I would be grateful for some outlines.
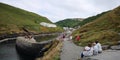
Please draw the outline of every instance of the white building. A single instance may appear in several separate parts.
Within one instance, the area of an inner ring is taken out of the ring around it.
[[[44,22],[41,22],[40,25],[47,27],[58,27],[54,24]]]

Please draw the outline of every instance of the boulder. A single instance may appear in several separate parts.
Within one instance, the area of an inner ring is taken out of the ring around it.
[[[118,45],[120,45],[120,41],[118,41]]]
[[[109,49],[110,46],[108,45],[104,45],[103,44],[102,49],[105,50]]]
[[[111,46],[110,48],[113,50],[120,50],[120,45],[115,45],[117,46]]]

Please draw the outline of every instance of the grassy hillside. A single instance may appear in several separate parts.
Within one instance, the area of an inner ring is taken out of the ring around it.
[[[73,34],[74,36],[78,34],[81,35],[81,40],[78,42],[75,41],[75,43],[77,43],[79,45],[85,45],[89,42],[92,42],[96,40],[99,40],[101,43],[107,45],[105,44],[111,45],[116,44],[118,40],[119,42],[120,38],[118,34],[119,32],[120,34],[120,6],[115,9],[110,11],[105,14],[101,15],[100,17],[96,19],[92,22],[88,23],[84,25],[79,29],[74,32]]]
[[[93,21],[100,17],[110,11],[107,11],[102,13],[95,15],[97,16],[92,16],[85,19],[81,22],[77,25],[79,26],[80,25],[81,26]]]
[[[56,24],[62,27],[74,27],[80,23],[83,19],[77,18],[72,18],[74,19],[70,18],[72,19],[65,19],[61,21],[56,22],[55,24]]]
[[[53,23],[47,19],[47,18],[34,13],[23,10],[19,8],[13,7],[6,4],[0,3],[0,34],[8,33],[12,34],[10,33],[15,33],[24,32],[20,29],[23,27],[33,32],[39,33],[42,32],[51,32],[52,28],[51,29],[46,27],[40,26],[40,24],[38,23],[42,22]],[[57,31],[61,31],[58,29],[62,29],[58,27],[57,28],[53,28],[54,32]],[[44,31],[44,29],[48,29],[48,31]]]
[[[95,15],[97,16],[92,16],[87,18],[83,20],[84,19],[78,19],[80,18],[76,19],[78,18],[70,19],[65,19],[61,21],[56,22],[55,24],[56,24],[62,27],[73,27],[82,26],[86,24],[95,20],[108,12],[110,11],[107,11],[102,13]]]

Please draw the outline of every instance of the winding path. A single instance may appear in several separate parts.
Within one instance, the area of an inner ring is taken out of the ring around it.
[[[72,41],[68,41],[67,39],[63,41],[63,45],[62,49],[61,56],[60,55],[61,60],[78,60],[80,58],[80,54],[83,48],[75,45]]]

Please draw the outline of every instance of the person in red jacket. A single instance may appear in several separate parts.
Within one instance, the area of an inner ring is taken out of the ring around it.
[[[80,35],[77,35],[76,38],[77,41],[81,40],[80,39]]]

